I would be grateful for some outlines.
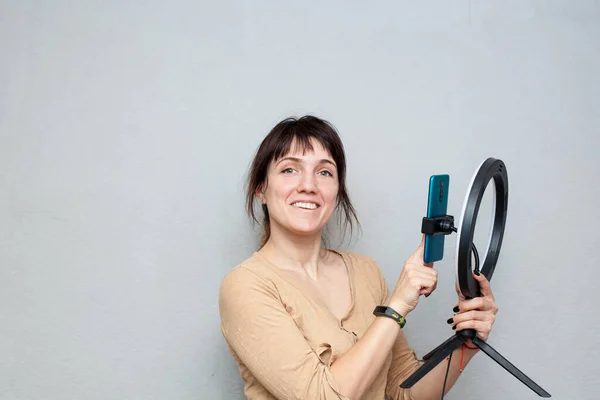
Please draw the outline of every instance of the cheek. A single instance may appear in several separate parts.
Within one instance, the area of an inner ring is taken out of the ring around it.
[[[278,180],[275,184],[271,186],[270,194],[272,198],[282,199],[284,200],[295,190],[296,184],[290,180]]]
[[[338,185],[332,185],[332,186],[323,191],[323,196],[327,202],[331,203],[335,203],[337,201],[338,193]]]

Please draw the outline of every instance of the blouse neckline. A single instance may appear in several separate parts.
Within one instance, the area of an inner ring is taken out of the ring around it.
[[[351,302],[349,307],[341,319],[336,316],[321,300],[316,298],[309,293],[308,294],[288,272],[278,267],[265,257],[257,252],[252,253],[254,256],[264,262],[266,265],[283,279],[298,290],[311,301],[327,311],[329,315],[333,318],[340,324],[351,316],[354,310],[355,304],[355,285],[354,278],[355,276],[353,266],[346,253],[331,249],[326,249],[329,251],[339,255],[342,259],[347,271],[350,290]]]

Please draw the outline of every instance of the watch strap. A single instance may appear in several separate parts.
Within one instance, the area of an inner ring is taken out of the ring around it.
[[[406,325],[406,321],[405,317],[400,314],[390,307],[384,306],[376,306],[373,312],[374,315],[379,316],[383,316],[388,317],[395,320],[400,326],[402,328]]]

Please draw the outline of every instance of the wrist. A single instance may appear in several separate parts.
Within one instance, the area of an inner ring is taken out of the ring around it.
[[[463,344],[462,346],[467,349],[471,350],[476,351],[480,350],[477,346],[476,347],[470,339],[467,339]]]
[[[401,315],[406,318],[406,317],[412,310],[411,308],[407,306],[404,302],[400,301],[395,301],[394,299],[390,299],[387,303],[386,306],[391,308],[395,311]]]
[[[404,316],[400,315],[397,311],[392,308],[388,306],[376,306],[373,312],[374,316],[379,316],[389,318],[393,320],[402,328],[406,325],[406,320]]]

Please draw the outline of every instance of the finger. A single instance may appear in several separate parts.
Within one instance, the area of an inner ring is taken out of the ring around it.
[[[422,281],[423,282],[431,282],[431,286],[437,284],[437,278],[434,276],[426,274],[416,273],[412,273],[414,274],[410,274],[409,279],[418,279]]]
[[[477,297],[472,299],[460,301],[458,306],[459,308],[459,313],[464,313],[468,311],[475,310],[481,310],[479,311],[486,310],[489,306],[488,299],[483,297]]]
[[[477,274],[473,273],[473,275],[474,279],[478,282],[480,289],[481,295],[484,296],[492,296],[492,293],[491,286],[488,280],[483,273]]]
[[[426,235],[424,233],[422,236],[421,248],[420,250],[421,252],[418,261],[423,265],[429,268],[433,268],[434,263],[425,263],[424,260],[424,248]]]
[[[411,281],[413,285],[413,287],[421,289],[430,289],[434,287],[436,283],[436,280],[429,277],[419,276],[414,276]]]
[[[424,263],[424,251],[425,239],[426,235],[424,234],[423,234],[419,245],[415,251],[411,256],[410,259],[409,257],[410,262],[416,263],[420,265],[423,265],[428,267],[432,267],[434,263]]]
[[[437,282],[438,274],[436,270],[432,268],[424,267],[421,265],[410,265],[405,273],[410,277],[417,276],[427,279],[432,279]]]
[[[455,315],[460,312],[459,305],[461,303],[457,303],[453,308],[454,315]]]
[[[495,321],[495,317],[493,313],[489,312],[479,311],[470,311],[454,315],[453,317],[448,320],[448,324],[454,324],[454,325],[471,320],[480,321],[491,321],[491,322]]]
[[[421,241],[418,246],[415,250],[413,254],[411,255],[410,259],[415,261],[418,263],[422,263],[423,261],[424,248],[425,240],[425,234],[423,234],[421,240]]]
[[[426,294],[425,293],[425,297],[429,297],[430,294],[434,292],[437,288],[437,280],[431,289],[431,292]]]
[[[465,321],[460,323],[453,326],[452,329],[459,331],[466,329],[474,329],[479,337],[485,340],[488,336],[491,331],[492,325],[491,321],[484,321],[471,320]]]
[[[418,271],[425,274],[433,276],[437,276],[437,271],[430,267],[426,265],[418,263],[413,262],[415,261],[411,261],[406,264],[406,269],[411,270]]]
[[[419,294],[428,294],[432,292],[435,284],[435,280],[428,278],[419,276],[411,277],[410,283],[412,287],[418,290]]]
[[[423,287],[419,292],[420,295],[425,295],[425,297],[430,297],[428,296],[432,294],[435,289],[435,287],[433,286],[426,286],[428,287]]]

